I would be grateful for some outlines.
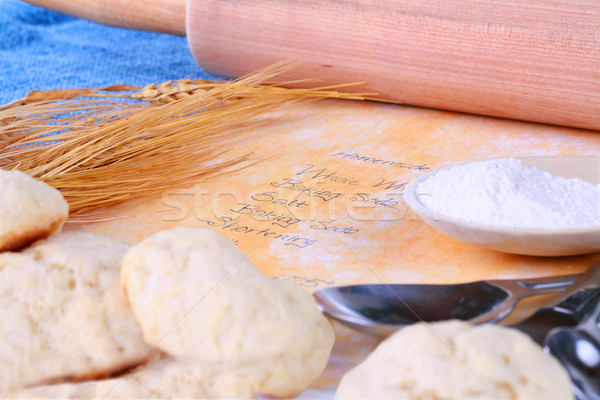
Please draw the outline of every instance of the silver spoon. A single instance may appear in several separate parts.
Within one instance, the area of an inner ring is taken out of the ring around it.
[[[573,293],[586,288],[600,286],[600,262],[592,266],[583,274],[554,277],[516,280],[490,280],[459,284],[443,285],[417,284],[376,284],[333,287],[319,290],[313,293],[319,307],[328,316],[342,323],[360,331],[381,337],[388,336],[404,326],[421,321],[430,322],[451,319],[460,319],[476,324],[494,322],[516,324],[529,317],[542,307],[551,307],[557,305]],[[514,313],[515,309],[520,307],[521,303],[526,305],[524,313]],[[542,303],[533,301],[538,296]],[[549,300],[549,295],[554,293],[554,297]]]
[[[574,328],[556,328],[551,330],[545,338],[545,349],[557,358],[567,370],[571,378],[575,395],[579,400],[600,400],[600,298],[592,303],[593,309],[583,321]]]

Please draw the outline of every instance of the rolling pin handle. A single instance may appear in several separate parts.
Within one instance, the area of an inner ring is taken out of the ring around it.
[[[79,0],[75,1],[63,0],[24,0],[25,2],[70,15],[111,26],[185,36],[185,26],[186,0]]]

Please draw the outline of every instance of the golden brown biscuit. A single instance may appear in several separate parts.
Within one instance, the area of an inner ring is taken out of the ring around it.
[[[52,233],[60,230],[68,214],[68,205],[58,190],[17,170],[11,171],[0,169],[0,252],[20,249],[37,240],[48,236]]]
[[[232,370],[220,370],[198,364],[189,360],[181,360],[170,357],[165,357],[137,368],[123,376],[116,378],[85,382],[38,386],[9,394],[5,399],[137,399],[208,399],[225,398],[230,399],[251,398],[253,394],[250,384]]]
[[[136,362],[144,356],[148,349],[120,287],[120,262],[129,245],[109,238],[82,232],[71,232],[53,235],[47,239],[39,241],[21,253],[5,252],[0,255],[0,395],[31,385],[68,378],[85,378],[110,374]]]
[[[515,329],[494,325],[472,326],[460,320],[432,323],[420,323],[404,328],[381,343],[369,357],[343,377],[336,393],[336,399],[489,399],[573,399],[569,376],[556,359],[544,353],[543,349],[525,334]]]
[[[319,311],[313,298],[309,293],[293,282],[285,280],[273,280],[260,273],[229,239],[212,230],[200,228],[177,228],[157,233],[133,246],[123,260],[122,283],[147,342],[176,357],[193,359],[203,366],[212,365],[223,370],[234,370],[245,376],[254,391],[275,396],[292,396],[304,390],[325,367],[334,341],[333,328]]]

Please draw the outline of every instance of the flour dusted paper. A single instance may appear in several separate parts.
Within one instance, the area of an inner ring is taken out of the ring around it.
[[[247,168],[182,188],[175,188],[155,197],[123,204],[108,210],[113,220],[86,225],[72,225],[71,229],[87,229],[133,243],[159,230],[177,226],[200,226],[212,228],[228,237],[266,274],[273,277],[290,277],[310,290],[326,286],[356,283],[429,283],[460,282],[491,278],[521,278],[582,272],[599,258],[598,254],[557,258],[541,258],[504,254],[461,243],[433,229],[410,211],[401,197],[407,183],[429,171],[461,162],[518,156],[563,155],[591,155],[600,153],[600,143],[596,132],[472,116],[439,111],[366,102],[328,100],[301,105],[294,111],[270,116],[272,123],[259,131],[240,136],[228,155],[252,153],[255,162]]]

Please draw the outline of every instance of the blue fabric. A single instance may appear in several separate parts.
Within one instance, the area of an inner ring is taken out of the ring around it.
[[[125,84],[141,86],[176,79],[218,79],[205,73],[194,61],[189,50],[186,38],[176,36],[109,27],[47,10],[15,0],[0,0],[0,105],[22,97],[34,90],[104,87],[115,84]]]

